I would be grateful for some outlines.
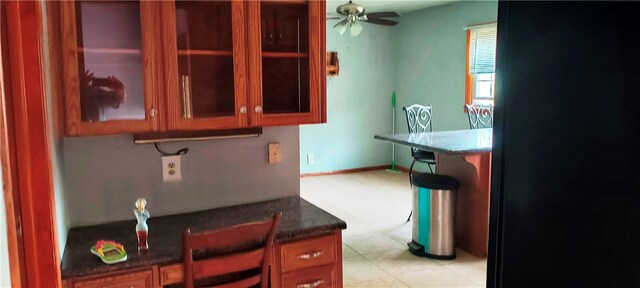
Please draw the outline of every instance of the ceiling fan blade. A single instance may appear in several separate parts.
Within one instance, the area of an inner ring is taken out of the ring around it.
[[[337,16],[333,16],[329,17],[330,16],[326,17],[326,20],[334,20],[341,19],[344,17]]]
[[[377,18],[388,18],[399,17],[400,15],[395,12],[375,12],[373,13],[366,13],[366,15],[368,19]]]
[[[398,24],[399,22],[394,21],[385,19],[376,19],[361,20],[368,23],[381,25],[390,26],[394,26]]]

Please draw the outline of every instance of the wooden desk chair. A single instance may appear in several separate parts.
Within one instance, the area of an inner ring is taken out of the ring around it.
[[[494,110],[492,105],[468,105],[467,103],[466,107],[467,109],[470,126],[471,129],[488,128],[492,128],[493,124],[493,110]]]
[[[244,288],[259,285],[263,288],[268,287],[269,267],[273,247],[273,243],[276,229],[280,221],[282,213],[278,212],[269,220],[261,222],[255,222],[237,225],[229,228],[192,234],[188,228],[183,234],[183,256],[185,287],[194,288],[194,281],[220,276],[224,277],[236,273],[243,273],[237,275],[239,279],[232,280],[232,282],[209,287],[225,288],[240,287]],[[210,258],[194,260],[193,254],[194,250],[201,251],[231,251],[227,253]],[[249,250],[231,250],[234,248],[247,243],[256,243],[259,247],[254,246]],[[244,272],[249,272],[250,276],[246,276]]]

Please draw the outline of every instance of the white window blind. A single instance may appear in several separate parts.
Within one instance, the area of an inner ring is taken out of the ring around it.
[[[495,64],[497,29],[497,25],[495,24],[484,25],[477,27],[470,27],[469,52],[469,74],[495,73]]]

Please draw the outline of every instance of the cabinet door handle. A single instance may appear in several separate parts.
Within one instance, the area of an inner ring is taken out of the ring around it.
[[[304,254],[299,255],[298,258],[306,260],[316,258],[325,253],[321,250],[319,250],[310,253]]]
[[[247,111],[247,107],[245,106],[241,106],[240,108],[240,112],[241,114],[245,114]]]
[[[158,112],[157,113],[157,109],[153,108],[151,108],[149,112],[149,114],[152,118],[153,117],[157,116]]]
[[[260,105],[256,105],[258,106],[255,106],[254,111],[257,113],[261,113],[262,111],[262,107]]]
[[[323,284],[324,283],[324,279],[320,279],[310,282],[296,285],[296,288],[314,288],[319,286]]]

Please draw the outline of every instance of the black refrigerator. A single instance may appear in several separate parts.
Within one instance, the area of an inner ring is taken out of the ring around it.
[[[487,287],[640,287],[640,2],[499,2],[498,20],[497,73],[489,250]]]

